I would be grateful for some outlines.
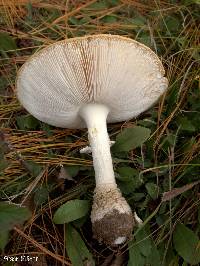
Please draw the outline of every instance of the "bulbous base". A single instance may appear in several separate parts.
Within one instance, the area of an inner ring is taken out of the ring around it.
[[[120,191],[117,187],[113,186],[109,187],[110,186],[105,185],[105,187],[99,186],[95,188],[92,210],[91,214],[92,228],[94,236],[98,241],[110,246],[115,246],[124,243],[130,236],[132,232],[134,224],[134,220],[132,212],[130,207],[122,195]]]

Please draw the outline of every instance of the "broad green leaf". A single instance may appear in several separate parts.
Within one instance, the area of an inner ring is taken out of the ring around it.
[[[16,118],[17,124],[19,128],[20,129],[24,130],[29,129],[27,130],[32,129],[36,129],[40,124],[38,120],[31,115],[21,115]]]
[[[79,25],[86,24],[84,23],[89,23],[91,19],[90,16],[89,17],[86,13],[85,16],[79,20]]]
[[[144,266],[145,264],[145,258],[141,253],[138,246],[135,242],[136,241],[131,241],[129,244],[129,257],[128,266]]]
[[[10,204],[7,202],[0,202],[0,231],[1,229],[6,230],[10,230],[16,225],[23,224],[24,222],[25,221],[30,218],[31,214],[29,210],[28,209],[24,207],[20,207],[14,204]]]
[[[158,196],[158,191],[159,193],[158,186],[156,184],[149,182],[150,183],[146,183],[145,186],[149,195],[151,196],[151,198],[155,200]]]
[[[173,240],[174,246],[178,254],[187,262],[192,265],[196,265],[200,263],[200,241],[197,235],[191,230],[181,223],[177,224],[177,225],[173,234]]]
[[[128,194],[132,192],[137,188],[141,186],[143,183],[143,181],[142,176],[139,176],[139,172],[137,170],[130,167],[121,167],[117,169],[118,175],[116,175],[116,179],[120,181],[119,184],[120,188],[123,193]]]
[[[177,121],[178,125],[182,126],[181,127],[181,130],[194,132],[195,130],[195,128],[191,121],[186,117],[180,117]]]
[[[160,266],[161,264],[161,260],[159,252],[154,242],[153,243],[153,239],[151,245],[152,246],[151,250],[150,255],[146,257],[146,265],[156,266]]]
[[[143,29],[145,29],[147,24],[147,20],[145,16],[143,16],[138,12],[135,10],[133,10],[133,14],[130,17],[124,18],[124,22],[127,24],[131,24],[134,28],[134,31],[138,33],[140,36],[142,31],[143,34]]]
[[[133,182],[118,182],[118,185],[120,190],[123,194],[128,195],[132,193],[133,194],[135,193],[133,193],[135,190],[133,184]]]
[[[112,15],[108,15],[104,16],[101,20],[102,22],[107,23],[113,23],[117,22],[117,17]]]
[[[68,19],[70,23],[70,24],[75,25],[81,25],[89,22],[91,18],[86,14],[85,15],[83,18],[79,19],[78,19],[75,17],[71,17]]]
[[[113,145],[111,149],[113,152],[130,151],[130,150],[140,146],[148,139],[150,135],[150,131],[148,128],[137,126],[133,127],[135,128],[128,128],[123,130],[122,133],[118,134],[116,140],[115,144]]]
[[[135,177],[136,177],[140,174],[139,173],[137,170],[130,167],[119,167],[117,170],[117,171],[119,174],[119,176],[117,178],[121,181],[128,182],[132,180],[134,176]]]
[[[40,174],[42,170],[42,166],[32,161],[25,161],[26,166],[33,176],[36,177]]]
[[[169,144],[171,146],[175,146],[176,142],[176,136],[172,134],[169,134],[169,135],[165,137],[160,145],[161,146],[166,150],[169,148]]]
[[[86,215],[89,211],[89,201],[85,200],[81,200],[75,199],[76,200],[71,200],[62,205],[55,213],[53,219],[54,223],[59,224],[69,223],[70,222],[78,219]]]
[[[86,8],[85,9],[85,10],[89,9],[92,10],[103,10],[108,8],[109,6],[107,1],[103,0],[101,0],[101,1],[93,3]]]
[[[15,41],[9,34],[2,32],[0,32],[0,51],[5,51],[5,52],[10,50],[14,50],[18,48],[17,47]]]
[[[140,15],[138,15],[132,18],[128,18],[124,21],[126,21],[134,25],[141,27],[145,25],[147,23],[146,18]]]
[[[138,247],[142,255],[146,257],[149,256],[150,256],[152,247],[152,242],[150,234],[149,234],[145,228],[144,226],[136,235],[135,237],[137,242]]]
[[[80,235],[71,224],[67,224],[66,227],[66,238],[65,236],[66,241],[65,243],[67,254],[71,260],[72,266],[83,266],[87,265],[94,266],[94,261],[91,254],[88,249],[81,237]]]
[[[21,207],[18,206],[13,204],[9,204],[8,202],[0,202],[0,249],[3,250],[6,245],[8,241],[9,231],[16,225],[22,225],[26,220],[30,218],[31,214],[29,210],[27,208]]]
[[[165,242],[161,242],[159,246],[158,250],[159,248],[159,252],[162,262],[163,260],[163,266],[166,266],[173,265],[172,262],[173,260],[174,262],[175,256],[176,258],[174,247],[173,249],[172,243],[167,247],[166,247],[166,243]],[[166,249],[167,248],[167,251]]]
[[[79,21],[75,16],[74,18],[73,16],[68,19],[68,20],[71,24],[75,25],[79,25]]]
[[[146,196],[145,195],[144,193],[138,193],[134,192],[134,193],[131,197],[132,200],[135,201],[139,201]]]
[[[64,167],[66,171],[71,177],[75,177],[78,173],[80,169],[80,166],[75,165],[73,166],[64,166]]]
[[[9,230],[0,230],[0,250],[3,250],[8,242],[9,236]]]

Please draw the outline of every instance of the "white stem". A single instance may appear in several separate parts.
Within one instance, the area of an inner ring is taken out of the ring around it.
[[[92,149],[93,162],[95,173],[96,186],[101,186],[106,184],[112,187],[117,187],[114,174],[111,155],[110,150],[110,140],[108,135],[106,121],[109,110],[105,105],[100,104],[90,103],[81,108],[79,112],[80,116],[84,119],[87,125],[88,129],[88,138],[90,143],[91,151]]]

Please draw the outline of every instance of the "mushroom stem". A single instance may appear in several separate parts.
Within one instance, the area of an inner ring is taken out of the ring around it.
[[[92,207],[91,218],[94,237],[103,242],[109,245],[117,245],[123,243],[130,235],[133,228],[133,221],[134,221],[131,209],[118,188],[115,179],[110,150],[110,141],[107,130],[106,121],[109,110],[105,105],[93,103],[90,103],[82,107],[79,112],[80,116],[85,120],[88,128],[88,136],[92,153],[95,173],[96,187],[94,193],[93,205]]]
[[[98,104],[94,104],[90,103],[81,108],[80,112],[79,112],[81,116],[85,121],[87,125],[88,129],[88,136],[92,153],[93,158],[93,162],[95,173],[96,186],[106,185],[108,184],[111,186],[116,187],[115,178],[112,163],[112,159],[110,151],[110,140],[107,131],[106,121],[109,110],[105,105]]]

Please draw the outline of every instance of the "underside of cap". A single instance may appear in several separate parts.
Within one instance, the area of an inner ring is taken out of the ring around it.
[[[22,67],[18,74],[16,83],[17,87],[17,96],[24,107],[34,116],[40,120],[55,126],[70,128],[78,128],[85,127],[84,121],[79,117],[78,113],[81,107],[88,103],[98,103],[105,104],[110,110],[108,117],[108,122],[116,122],[131,119],[147,109],[153,104],[166,89],[168,84],[167,80],[164,76],[164,70],[161,62],[157,56],[151,49],[140,43],[129,38],[113,35],[102,34],[97,35],[74,38],[57,42],[43,49],[32,56]]]

